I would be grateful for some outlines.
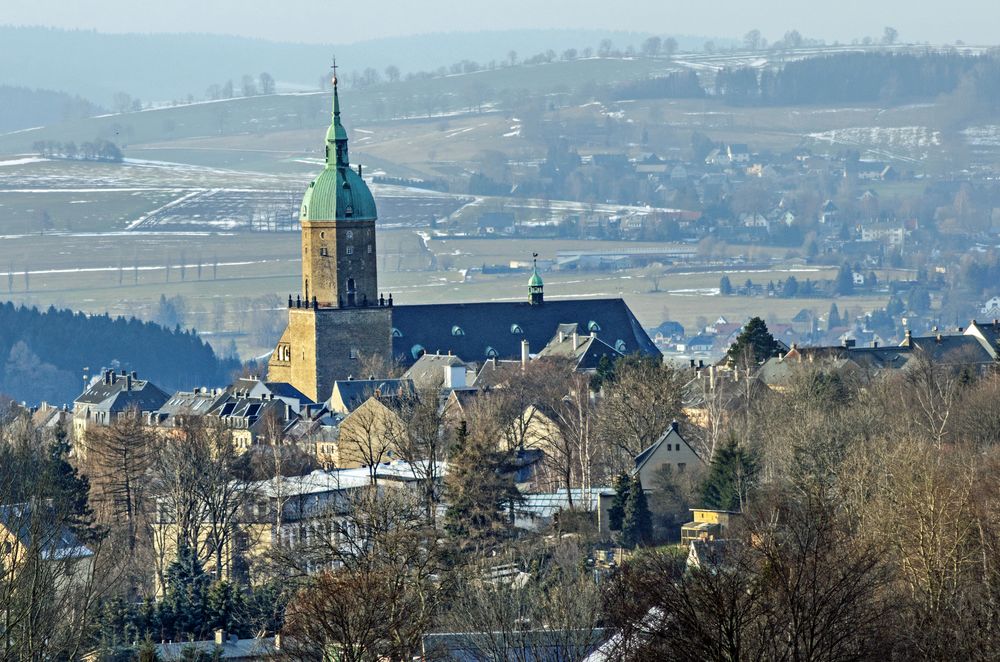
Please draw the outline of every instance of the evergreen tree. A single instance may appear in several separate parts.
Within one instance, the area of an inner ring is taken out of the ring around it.
[[[54,439],[49,447],[44,469],[45,479],[50,490],[54,506],[59,513],[67,516],[71,528],[82,542],[95,542],[100,535],[93,527],[94,515],[88,500],[90,484],[86,476],[80,474],[67,460],[70,448],[68,431],[64,422],[60,421],[54,432]]]
[[[703,502],[706,507],[715,509],[737,511],[741,510],[747,496],[755,484],[758,470],[757,463],[754,455],[738,445],[735,439],[730,439],[728,443],[718,450],[712,460],[708,474],[702,487]]]
[[[765,321],[758,317],[754,317],[744,326],[743,330],[728,350],[727,357],[729,363],[734,364],[746,361],[757,363],[762,362],[769,358],[778,355],[778,343],[768,330]]]
[[[494,450],[490,440],[479,438],[479,435],[470,435],[465,420],[459,426],[445,486],[449,505],[445,515],[446,527],[453,535],[482,538],[497,534],[506,527],[508,506],[521,499],[512,476],[506,474],[507,467],[504,455]]]
[[[622,545],[628,548],[634,548],[641,545],[649,544],[652,540],[652,517],[644,490],[638,475],[635,475],[630,485],[622,523]]]
[[[849,264],[845,262],[839,269],[834,285],[834,290],[835,294],[843,296],[853,294],[854,290],[854,286],[853,271]]]
[[[210,632],[207,603],[207,598],[212,579],[205,571],[204,566],[195,549],[186,544],[181,544],[176,557],[167,570],[166,575],[166,595],[160,606],[161,615],[165,625],[169,624],[175,639],[183,639],[189,637],[196,639],[205,639]]]
[[[608,513],[609,519],[609,529],[612,531],[622,531],[625,509],[628,500],[631,482],[627,474],[623,472],[615,479],[615,495],[611,506]]]
[[[831,305],[828,315],[827,331],[840,327],[842,323],[837,305],[834,301]]]
[[[730,280],[727,275],[723,275],[720,280],[720,285],[719,287],[721,296],[730,296],[733,291],[732,286]]]
[[[243,596],[236,586],[227,581],[221,580],[213,583],[208,590],[206,597],[206,609],[211,629],[221,629],[232,632],[237,632],[241,630],[240,616],[244,609],[244,603]]]

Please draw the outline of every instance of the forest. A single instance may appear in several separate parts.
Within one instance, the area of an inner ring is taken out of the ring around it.
[[[210,345],[201,340],[193,330],[168,329],[154,323],[106,315],[88,315],[51,307],[44,312],[8,302],[0,305],[0,393],[17,400],[34,404],[43,401],[58,405],[71,403],[82,390],[82,376],[88,368],[91,375],[98,374],[103,366],[138,371],[140,378],[148,378],[165,390],[225,385],[240,367],[237,359],[219,359]]]
[[[63,92],[6,85],[0,85],[0,132],[10,131],[54,124],[92,116],[105,112],[102,108],[79,96],[74,96]]]

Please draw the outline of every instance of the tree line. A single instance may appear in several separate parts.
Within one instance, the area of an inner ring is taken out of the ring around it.
[[[45,312],[8,302],[0,306],[0,392],[19,400],[35,403],[43,400],[54,403],[71,403],[81,391],[81,378],[86,368],[93,376],[103,367],[118,366],[139,372],[141,378],[149,378],[166,390],[188,388],[196,385],[221,385],[227,383],[232,373],[240,367],[237,359],[222,359],[192,330],[185,330],[177,326],[171,329],[133,318],[90,315],[50,307]]]
[[[74,140],[65,143],[49,140],[33,142],[33,148],[38,155],[44,158],[60,158],[72,160],[99,161],[104,162],[121,163],[125,159],[121,150],[114,142],[99,138],[93,141],[82,142],[78,147]]]
[[[105,112],[103,108],[81,97],[62,92],[4,85],[0,85],[0,132],[19,130],[90,117]]]

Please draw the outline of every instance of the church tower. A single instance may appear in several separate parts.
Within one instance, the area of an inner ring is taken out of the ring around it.
[[[388,302],[379,295],[377,283],[376,221],[377,211],[373,196],[363,179],[360,165],[356,171],[350,166],[347,133],[341,122],[338,82],[335,75],[331,125],[325,138],[325,168],[307,187],[300,210],[302,233],[302,280],[300,293],[289,297],[289,324],[269,361],[268,380],[289,383],[318,403],[330,398],[334,381],[356,375],[361,357],[375,355],[389,359],[392,352],[391,294]]]
[[[314,298],[320,307],[354,308],[378,305],[375,240],[376,207],[372,194],[362,178],[360,165],[356,171],[350,166],[347,133],[342,123],[337,82],[335,77],[332,122],[326,137],[324,170],[310,184],[304,196],[301,207],[303,275],[302,280],[302,297],[310,303]]]

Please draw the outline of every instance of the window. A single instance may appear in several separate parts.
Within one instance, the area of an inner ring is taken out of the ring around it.
[[[511,334],[518,335],[523,335],[524,332],[521,326],[517,324],[512,324],[510,330]]]
[[[328,252],[326,247],[321,247],[320,250],[320,255],[323,256],[328,256]]]
[[[353,255],[354,251],[353,246],[350,246],[350,245],[346,247],[346,254],[349,255]]]
[[[415,359],[419,359],[424,353],[425,355],[425,350],[423,346],[416,344],[411,349],[411,356]]]
[[[372,254],[373,252],[373,248],[371,244],[367,245],[367,252],[368,254]]]
[[[354,360],[358,359],[359,355],[359,353],[357,349],[353,348],[351,348],[349,353],[350,359]]]
[[[346,239],[353,239],[353,231],[349,230],[347,231],[346,232]]]
[[[599,332],[601,329],[600,325],[596,321],[590,320],[587,327],[590,332]]]
[[[616,343],[615,348],[618,352],[625,353],[627,350],[627,346],[623,340],[619,339]]]
[[[465,334],[464,330],[463,330],[460,326],[456,325],[452,327],[451,334],[454,336],[464,336]]]
[[[401,338],[403,337],[403,333],[397,328],[393,327],[392,330],[392,337],[395,338]]]
[[[493,359],[498,358],[499,354],[495,349],[491,347],[487,347],[485,352],[488,359]]]
[[[325,239],[325,232],[323,231],[321,231],[320,236],[321,239]]]
[[[679,473],[683,473],[685,469],[686,465],[686,463],[679,463],[678,462],[677,467]]]

